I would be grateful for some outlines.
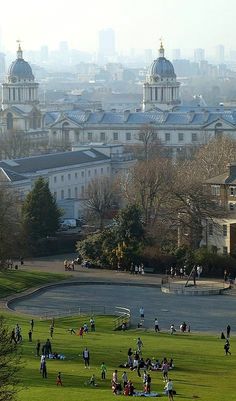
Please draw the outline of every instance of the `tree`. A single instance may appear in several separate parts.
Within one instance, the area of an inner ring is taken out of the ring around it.
[[[138,134],[138,138],[137,138],[141,143],[136,146],[136,152],[139,159],[146,160],[146,161],[156,156],[160,151],[160,142],[157,137],[157,133],[155,129],[152,125],[147,124],[142,126]]]
[[[104,228],[103,227],[104,220],[108,213],[114,206],[115,201],[116,201],[114,184],[112,182],[108,177],[103,177],[105,178],[95,179],[91,181],[87,189],[87,193],[86,195],[87,199],[85,202],[85,206],[90,216],[95,217],[99,219],[100,228]]]
[[[136,203],[141,209],[144,219],[145,225],[154,225],[160,216],[161,209],[166,202],[169,192],[169,187],[168,183],[170,179],[171,167],[172,169],[171,162],[167,159],[155,159],[147,161],[139,161],[131,171],[129,174],[123,177],[122,184],[123,193],[129,203]]]
[[[28,239],[33,242],[45,237],[55,234],[60,225],[60,218],[62,214],[59,208],[58,208],[55,200],[49,189],[48,182],[41,177],[36,180],[36,181],[32,190],[27,196],[23,204],[22,211],[23,226],[26,235]]]
[[[202,180],[210,178],[221,174],[227,171],[227,164],[236,160],[236,141],[232,138],[227,135],[221,135],[209,141],[210,142],[204,146],[200,148],[198,152],[196,152],[194,160],[196,165],[193,165],[195,172]]]
[[[0,135],[0,145],[1,153],[2,157],[10,159],[13,159],[21,157],[29,156],[30,152],[31,144],[31,142],[29,138],[29,134],[23,131],[11,130],[9,130],[4,132],[4,133]]]
[[[0,187],[0,269],[7,267],[7,260],[11,258],[16,255],[17,251],[21,228],[20,225],[20,214],[19,203],[17,193],[10,190],[6,185],[2,184]]]
[[[16,344],[10,341],[10,333],[5,321],[1,315],[0,318],[0,401],[10,401],[14,400],[17,392],[17,388],[16,387],[19,382],[18,378],[18,374],[20,367],[20,356]]]
[[[195,162],[188,161],[177,164],[173,170],[172,178],[169,183],[171,190],[171,195],[166,206],[171,220],[172,227],[178,227],[180,243],[181,243],[184,236],[186,236],[186,241],[193,250],[199,248],[202,237],[203,223],[207,219],[223,216],[224,212],[222,208],[212,201],[211,196],[204,188],[203,181],[195,167]]]

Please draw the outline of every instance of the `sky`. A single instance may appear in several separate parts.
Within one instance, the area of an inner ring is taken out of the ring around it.
[[[16,47],[16,40],[20,39],[23,44],[23,48],[37,50],[43,45],[48,45],[50,50],[57,49],[59,41],[68,41],[69,47],[91,52],[96,52],[98,47],[98,30],[109,28],[114,29],[116,36],[116,47],[118,52],[127,53],[130,48],[141,50],[149,48],[154,49],[159,49],[159,37],[163,38],[165,49],[180,48],[187,52],[191,49],[199,47],[207,49],[208,53],[213,53],[216,45],[224,44],[227,49],[236,49],[236,31],[235,27],[236,7],[236,0],[104,0],[13,0],[1,2],[1,17],[0,21],[1,45],[6,49],[14,51]]]

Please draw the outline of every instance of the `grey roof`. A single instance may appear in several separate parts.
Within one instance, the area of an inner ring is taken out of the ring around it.
[[[22,58],[18,58],[10,65],[9,72],[8,71],[9,76],[13,76],[18,78],[21,79],[34,80],[34,76],[32,72],[32,70],[29,64]]]
[[[0,167],[8,176],[12,181],[18,181],[22,179],[27,179],[27,175],[43,171],[62,167],[66,166],[70,166],[94,162],[96,161],[109,160],[109,157],[98,151],[94,149],[89,150],[71,151],[67,152],[55,153],[12,160],[6,160],[0,161]]]
[[[122,124],[143,124],[172,125],[193,126],[202,126],[213,123],[220,119],[231,125],[236,125],[236,110],[232,109],[222,110],[222,108],[212,108],[202,109],[198,107],[188,111],[184,108],[182,111],[180,107],[172,111],[161,111],[153,110],[149,112],[111,112],[106,111],[88,112],[79,110],[63,111],[63,113],[57,112],[48,112],[45,116],[45,122],[48,127],[54,123],[63,116],[71,120],[76,124],[80,125],[107,124],[111,125]]]
[[[171,62],[164,57],[159,57],[158,59],[154,60],[150,67],[149,71],[149,75],[152,76],[158,76],[162,78],[176,78],[176,74],[175,73],[174,68]]]
[[[226,182],[229,177],[229,173],[225,173],[220,175],[206,180],[205,183],[208,184],[223,185],[227,183],[228,182]]]

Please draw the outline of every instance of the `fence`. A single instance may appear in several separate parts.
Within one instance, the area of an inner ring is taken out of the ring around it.
[[[120,315],[115,319],[114,320],[114,330],[120,329],[124,323],[127,328],[130,326],[131,322],[131,313],[130,309],[122,307],[115,307],[115,313]]]
[[[75,308],[71,308],[67,310],[59,311],[61,310],[55,311],[50,311],[46,312],[40,316],[40,320],[48,320],[54,318],[54,319],[62,317],[71,316],[81,316],[110,315],[118,315],[118,317],[114,319],[114,330],[121,328],[121,327],[124,322],[128,328],[131,321],[131,314],[130,309],[122,307],[117,307],[98,305],[88,305],[86,306],[80,306]]]

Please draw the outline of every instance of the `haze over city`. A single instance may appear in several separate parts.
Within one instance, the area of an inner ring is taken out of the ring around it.
[[[166,49],[181,48],[186,55],[190,54],[193,48],[202,47],[210,54],[214,53],[214,48],[219,44],[225,45],[229,50],[235,48],[236,36],[234,27],[235,23],[234,18],[236,7],[234,0],[228,0],[224,2],[220,0],[201,0],[197,2],[190,0],[148,0],[144,1],[121,0],[117,3],[106,0],[93,0],[87,3],[81,0],[55,1],[49,1],[43,0],[39,3],[31,0],[23,0],[19,3],[15,0],[9,3],[5,2],[1,5],[2,18],[0,26],[1,32],[1,50],[7,50],[14,51],[16,47],[16,39],[20,38],[24,44],[24,48],[34,50],[45,44],[53,49],[58,48],[59,41],[67,41],[71,48],[92,52],[96,52],[98,47],[98,31],[102,29],[111,28],[116,32],[116,51],[125,52],[132,48],[139,50],[147,48],[158,49],[159,45],[159,38],[163,37]]]

